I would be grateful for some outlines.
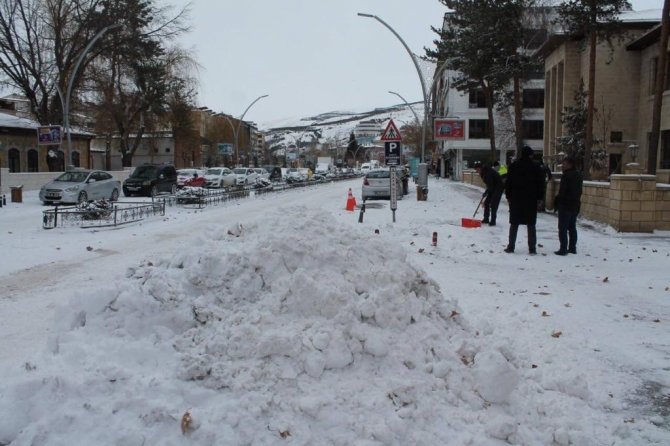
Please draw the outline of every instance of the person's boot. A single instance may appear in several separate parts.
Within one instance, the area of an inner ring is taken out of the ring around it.
[[[568,248],[568,253],[573,254],[577,254],[577,252],[576,248],[570,248],[569,250]]]
[[[559,250],[554,252],[554,254],[561,256],[565,256],[569,253],[568,252],[567,250],[559,249]]]
[[[510,225],[509,234],[508,246],[505,248],[504,252],[508,253],[512,253],[514,252],[517,235],[518,229],[518,225]]]
[[[533,255],[537,255],[536,248],[537,241],[536,236],[536,230],[535,226],[531,226],[530,224],[527,228],[528,238],[529,254]]]

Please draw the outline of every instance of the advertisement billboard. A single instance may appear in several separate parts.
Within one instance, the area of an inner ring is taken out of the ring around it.
[[[461,140],[465,139],[465,120],[453,119],[436,118],[434,121],[434,138],[436,141],[443,140]]]
[[[62,140],[62,134],[60,126],[42,126],[37,128],[38,140],[38,145],[57,145],[61,144]]]
[[[232,155],[233,153],[233,144],[225,143],[222,143],[218,144],[218,149],[219,155]]]

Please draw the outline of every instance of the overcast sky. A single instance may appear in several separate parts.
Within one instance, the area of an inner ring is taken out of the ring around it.
[[[201,65],[199,105],[238,117],[254,99],[266,93],[270,96],[259,101],[247,113],[244,119],[257,122],[262,128],[287,118],[305,117],[324,112],[342,110],[361,110],[401,103],[400,99],[387,92],[393,89],[410,102],[421,100],[422,94],[418,76],[411,60],[399,40],[386,28],[374,19],[358,17],[357,12],[371,13],[380,17],[398,32],[414,53],[422,55],[424,46],[431,46],[436,36],[430,29],[431,25],[439,28],[446,8],[437,0],[193,0],[191,10],[192,32],[180,39],[180,45],[191,50]],[[632,0],[634,10],[662,8],[663,0]],[[188,0],[164,0],[179,7],[187,4]]]

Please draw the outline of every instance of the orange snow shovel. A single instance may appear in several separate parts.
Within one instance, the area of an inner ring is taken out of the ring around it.
[[[462,227],[469,228],[477,228],[481,227],[481,221],[477,219],[475,219],[475,217],[485,197],[483,196],[480,201],[474,213],[472,218],[462,218],[461,223],[462,223]]]

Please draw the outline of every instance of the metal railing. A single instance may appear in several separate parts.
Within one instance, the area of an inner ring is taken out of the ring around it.
[[[53,229],[57,227],[69,227],[92,228],[112,227],[139,221],[151,216],[159,215],[164,217],[165,213],[165,203],[158,201],[152,203],[140,202],[126,202],[114,204],[109,208],[88,209],[77,206],[57,206],[54,208],[43,211],[43,229]]]

